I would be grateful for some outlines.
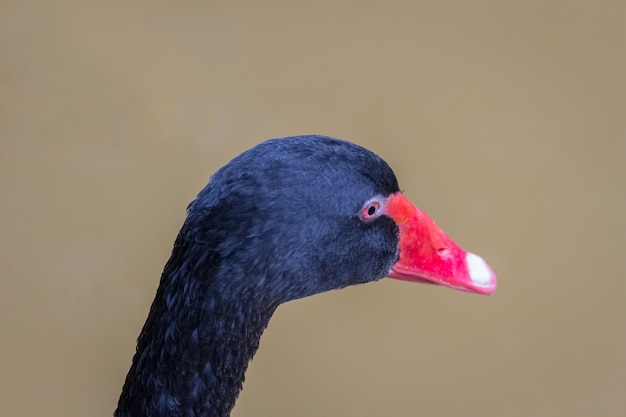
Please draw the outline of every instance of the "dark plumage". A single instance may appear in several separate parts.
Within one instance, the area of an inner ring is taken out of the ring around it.
[[[228,416],[241,389],[247,364],[257,350],[261,335],[278,305],[287,301],[346,286],[377,280],[389,274],[400,257],[400,225],[383,207],[389,196],[400,195],[394,172],[382,159],[368,150],[348,142],[321,136],[301,136],[267,141],[241,154],[215,173],[209,183],[189,206],[187,218],[178,235],[145,324],[138,339],[136,352],[115,413],[115,417],[172,416]],[[375,209],[366,205],[373,200]]]

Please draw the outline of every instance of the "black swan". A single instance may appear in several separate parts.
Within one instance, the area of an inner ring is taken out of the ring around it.
[[[187,217],[176,239],[171,256],[164,269],[156,295],[144,326],[138,338],[136,351],[114,417],[209,416],[228,416],[242,387],[247,366],[258,347],[261,335],[275,310],[281,303],[330,290],[390,277],[417,282],[432,283],[479,294],[490,294],[495,290],[496,279],[492,270],[479,256],[466,252],[457,245],[424,213],[411,204],[401,192],[392,169],[377,155],[355,144],[323,136],[299,136],[266,141],[236,157],[212,176],[209,183],[189,206]]]

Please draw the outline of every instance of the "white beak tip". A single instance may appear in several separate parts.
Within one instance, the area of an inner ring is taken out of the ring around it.
[[[496,277],[494,272],[484,260],[483,258],[475,254],[468,252],[466,255],[466,261],[470,278],[473,284],[477,287],[483,289],[485,293],[489,294],[496,290]]]

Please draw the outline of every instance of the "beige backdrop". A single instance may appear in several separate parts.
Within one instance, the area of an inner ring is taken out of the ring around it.
[[[243,1],[46,2],[4,0],[0,5],[0,414],[7,416],[111,416],[140,330],[187,205],[218,166],[265,138],[318,132],[355,141],[381,154],[395,169],[405,192],[461,244],[487,258],[499,276],[499,289],[493,297],[484,297],[390,280],[305,299],[281,306],[264,336],[233,416],[479,416],[484,417],[623,416],[626,409],[626,44],[626,5],[619,1],[317,1],[313,2]]]

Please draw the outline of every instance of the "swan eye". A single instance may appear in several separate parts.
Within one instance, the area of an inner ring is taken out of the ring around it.
[[[381,211],[380,208],[380,203],[377,201],[370,201],[365,205],[361,211],[360,216],[361,220],[366,221],[370,221],[378,217]]]

